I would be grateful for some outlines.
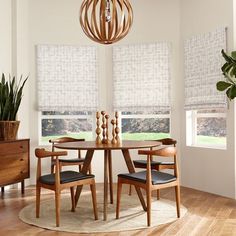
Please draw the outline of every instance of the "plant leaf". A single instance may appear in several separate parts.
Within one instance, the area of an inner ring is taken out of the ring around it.
[[[9,96],[6,100],[6,103],[4,105],[2,117],[3,120],[9,120],[9,115],[10,103]]]
[[[231,53],[231,57],[236,60],[236,51],[232,51]]]
[[[231,100],[235,98],[236,96],[236,86],[233,86],[231,87],[226,91],[227,97]]]
[[[226,62],[231,63],[232,62],[231,58],[227,55],[223,49],[221,51],[222,55],[226,61]]]
[[[7,81],[5,80],[5,76],[3,72],[2,77],[2,78],[0,82],[0,120],[16,120],[16,115],[20,105],[22,97],[22,92],[25,84],[28,78],[28,76],[22,83],[22,80],[23,76],[21,76],[19,81],[17,84],[16,81],[17,81],[15,76],[14,75],[12,79],[10,75],[9,76],[9,80]]]
[[[218,81],[216,85],[217,89],[217,90],[222,91],[226,90],[229,86],[232,86],[232,84],[224,81],[219,81],[219,83]]]

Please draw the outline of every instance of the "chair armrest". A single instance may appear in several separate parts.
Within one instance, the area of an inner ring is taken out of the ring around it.
[[[177,152],[176,147],[165,147],[160,149],[154,150],[138,150],[138,154],[143,155],[148,155],[152,156],[153,155],[167,157],[173,157],[175,156]]]
[[[35,153],[36,157],[41,158],[52,157],[65,156],[67,155],[67,151],[53,151],[55,152],[45,150],[44,148],[41,149],[37,148],[36,150],[35,148]]]
[[[141,155],[155,155],[156,154],[157,156],[156,150],[138,150],[138,154]]]

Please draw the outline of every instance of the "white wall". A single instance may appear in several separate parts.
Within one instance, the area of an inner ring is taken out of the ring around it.
[[[181,152],[182,150],[181,161],[182,185],[209,192],[234,198],[235,196],[235,154],[234,145],[235,141],[234,136],[234,109],[232,103],[227,113],[227,150],[219,150],[207,148],[187,147],[186,144],[186,138],[185,113],[183,108],[184,100],[184,93],[183,91],[181,102],[181,125],[182,129],[181,136]],[[181,0],[181,52],[183,52],[183,40],[197,34],[208,32],[214,30],[220,26],[227,26],[228,30],[227,35],[227,45],[230,52],[233,48],[233,1],[231,0]],[[182,64],[182,75],[180,78],[182,90],[184,87],[183,63]],[[183,61],[183,53],[181,56]]]
[[[12,68],[13,74],[18,75],[18,79],[22,74],[24,78],[30,75],[30,69],[29,64],[30,66],[29,51],[29,9],[28,0],[12,0],[12,4],[13,14],[12,19],[13,19],[12,23],[13,29],[13,48],[12,46],[13,52]],[[29,125],[32,121],[30,117],[30,103],[31,99],[30,94],[30,85],[31,85],[30,81],[31,79],[29,78],[25,85],[23,98],[21,106],[18,113],[18,120],[21,121],[18,134],[19,137],[30,137],[30,127]]]
[[[12,70],[11,62],[12,56],[11,54],[12,52],[11,48],[12,44],[12,32],[11,21],[12,23],[11,14],[11,1],[7,0],[0,0],[0,7],[1,11],[0,18],[0,33],[1,37],[0,38],[0,70],[1,74],[3,71],[7,76]]]
[[[26,77],[29,73],[28,42],[29,39],[28,34],[29,33],[28,26],[28,0],[0,0],[0,8],[2,11],[0,17],[0,72],[5,74],[8,79],[8,75],[11,74],[16,75],[18,79],[22,73]],[[19,136],[28,137],[29,135],[29,104],[29,83],[27,83],[25,87],[24,94],[22,101],[22,105],[19,111],[18,115],[18,119],[21,120],[21,123],[19,131]]]

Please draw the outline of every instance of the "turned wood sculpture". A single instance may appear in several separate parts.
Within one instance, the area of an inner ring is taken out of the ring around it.
[[[96,120],[97,120],[96,124],[97,126],[96,131],[97,137],[96,138],[96,142],[97,144],[101,144],[102,142],[100,136],[101,131],[100,124],[100,112],[96,112]]]
[[[106,143],[106,125],[105,121],[106,123],[105,116],[106,112],[104,111],[101,112],[102,116],[102,127],[101,125],[102,129],[102,137],[103,135],[102,142],[103,144]]]
[[[113,119],[111,120],[112,128],[112,138],[111,142],[112,144],[116,144],[117,142],[116,138],[115,137],[115,126],[116,122],[115,119]]]
[[[112,139],[110,142],[109,137],[109,120],[110,116],[104,111],[101,111],[101,113],[100,112],[96,112],[96,126],[97,124],[96,131],[96,143],[99,144],[108,144],[110,143],[115,144],[119,144],[120,142],[119,134],[120,130],[118,126],[118,121],[119,115],[118,117],[118,112],[115,112],[115,119],[113,119],[111,120],[112,128]],[[101,118],[102,116],[102,120],[101,129],[100,126],[100,116]],[[102,140],[100,136],[100,135],[102,132]],[[101,116],[99,115],[101,114]]]
[[[108,126],[109,115],[107,114],[105,115],[106,123],[106,138],[104,142],[106,144],[110,143],[109,137],[109,133],[108,129],[109,131]]]
[[[118,144],[120,143],[120,139],[119,134],[120,130],[118,125],[118,121],[119,117],[118,112],[115,112],[116,126],[115,131],[116,135],[115,138]]]

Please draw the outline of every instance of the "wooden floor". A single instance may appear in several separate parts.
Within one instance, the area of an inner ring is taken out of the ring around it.
[[[166,224],[158,227],[150,228],[145,230],[129,231],[117,233],[96,234],[102,236],[125,236],[129,235],[136,236],[147,236],[145,235],[156,236],[160,235],[167,236],[175,235],[184,236],[192,236],[190,235],[202,236],[209,235],[216,236],[220,235],[225,236],[236,236],[236,201],[234,200],[203,192],[187,188],[181,187],[181,203],[188,209],[188,213],[182,218],[170,224]],[[42,236],[61,236],[78,235],[80,234],[75,234],[51,231],[28,225],[20,221],[18,217],[19,211],[26,205],[35,201],[35,187],[27,187],[24,195],[22,198],[20,191],[15,189],[7,190],[1,195],[0,206],[0,235],[7,236],[29,236],[33,235]],[[162,198],[173,200],[174,193],[172,189],[162,190],[161,195]],[[52,198],[54,196],[48,191],[42,191],[42,199]],[[102,190],[103,185],[97,184],[98,189]],[[129,192],[124,187],[123,191]],[[132,194],[136,194],[134,190]],[[95,234],[89,234],[94,236]]]

